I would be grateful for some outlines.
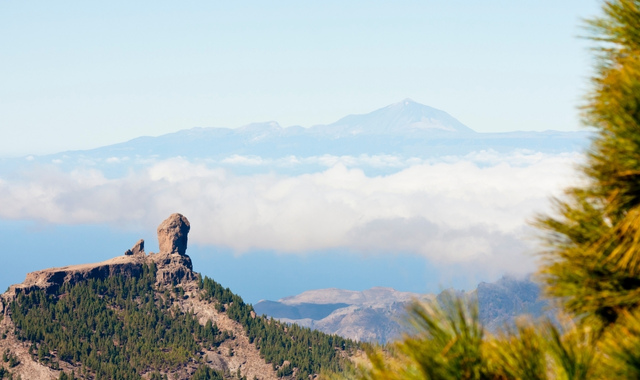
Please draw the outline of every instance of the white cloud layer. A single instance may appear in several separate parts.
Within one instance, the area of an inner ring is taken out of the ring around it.
[[[507,156],[492,152],[483,152],[462,158],[451,158],[435,163],[420,162],[390,175],[370,177],[359,169],[349,168],[342,158],[331,163],[326,171],[287,177],[279,174],[233,175],[224,169],[209,167],[178,158],[162,161],[123,178],[108,179],[98,170],[82,170],[67,173],[43,166],[16,179],[0,179],[0,218],[40,220],[53,223],[108,223],[116,225],[136,225],[153,228],[170,213],[181,212],[192,222],[191,241],[229,247],[241,252],[264,248],[290,254],[336,248],[346,248],[367,252],[412,252],[442,263],[477,263],[514,271],[531,271],[531,260],[523,256],[528,247],[523,237],[527,221],[537,212],[548,210],[548,199],[576,181],[573,165],[582,157],[577,154],[549,155],[525,152]],[[386,162],[393,162],[393,157],[385,157]]]

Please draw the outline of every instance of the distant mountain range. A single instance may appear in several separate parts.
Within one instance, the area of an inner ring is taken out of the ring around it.
[[[406,310],[410,303],[416,301],[433,302],[441,298],[444,292],[438,295],[400,292],[390,288],[375,287],[364,291],[351,291],[332,288],[304,292],[298,295],[284,298],[277,301],[261,301],[254,305],[255,312],[272,317],[284,322],[293,323],[312,328],[331,334],[336,334],[356,340],[383,343],[399,338],[406,329]],[[474,291],[457,295],[478,301],[481,322],[491,331],[496,331],[505,326],[513,324],[517,317],[526,314],[536,318],[547,314],[547,302],[541,299],[539,286],[529,278],[519,279],[507,276],[494,283],[480,283]]]
[[[305,164],[308,171],[310,164],[302,159],[311,157],[332,156],[372,156],[391,155],[403,158],[433,158],[445,156],[458,156],[485,150],[489,150],[502,153],[520,150],[552,153],[582,151],[589,142],[589,132],[561,132],[555,131],[533,132],[477,133],[446,112],[407,99],[363,115],[350,115],[328,125],[318,125],[306,128],[300,126],[282,127],[275,121],[251,124],[237,128],[198,128],[188,129],[155,137],[141,137],[125,142],[89,150],[63,152],[51,155],[29,157],[29,163],[54,163],[64,169],[85,165],[112,170],[117,167],[128,167],[147,164],[152,161],[179,156],[191,160],[198,160],[215,165],[250,168],[255,171],[266,162],[272,171],[274,159],[288,159],[275,170],[291,171],[296,165]],[[16,159],[0,160],[0,166],[14,165]]]

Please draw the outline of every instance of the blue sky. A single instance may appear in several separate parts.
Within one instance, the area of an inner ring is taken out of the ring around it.
[[[460,1],[190,2],[147,1],[129,2],[0,2],[0,158],[94,148],[147,135],[154,136],[194,127],[234,127],[273,119],[283,126],[329,124],[348,114],[363,114],[407,98],[445,111],[476,131],[579,130],[578,108],[587,88],[591,62],[580,20],[596,13],[599,2],[587,0]],[[110,158],[124,165],[117,179],[91,163],[66,170],[53,161],[39,166],[26,159],[0,161],[0,238],[6,247],[0,272],[0,287],[23,280],[25,271],[107,259],[122,253],[142,237],[153,251],[156,225],[172,212],[183,212],[192,221],[191,248],[195,269],[220,281],[250,301],[276,299],[314,288],[339,287],[357,290],[386,285],[403,291],[432,292],[451,286],[468,289],[509,272],[526,273],[535,269],[525,237],[533,213],[548,210],[548,197],[575,181],[573,166],[583,158],[578,152],[513,152],[506,154],[484,151],[434,162],[406,157],[311,157],[332,163],[317,172],[244,174],[181,157],[150,161],[144,165],[128,167],[122,157]],[[370,160],[408,160],[390,175],[372,175],[362,170]]]
[[[192,127],[236,127],[258,121],[277,120],[282,126],[325,124],[351,113],[365,113],[405,98],[445,110],[476,131],[543,130],[576,130],[579,125],[577,107],[586,86],[590,62],[579,21],[596,13],[599,2],[590,0],[457,1],[346,1],[302,2],[295,1],[181,2],[164,1],[56,2],[0,2],[0,157],[57,152],[72,149],[85,149],[127,140],[142,135],[157,135]]]

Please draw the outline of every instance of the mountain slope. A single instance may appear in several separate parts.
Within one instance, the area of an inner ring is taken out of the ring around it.
[[[414,300],[430,301],[434,299],[434,295],[424,295],[408,292],[400,292],[390,288],[376,287],[362,291],[352,291],[333,288],[307,291],[295,296],[286,297],[278,301],[260,301],[254,307],[257,312],[280,320],[289,323],[294,323],[307,327],[357,340],[371,342],[375,341],[383,343],[398,338],[403,330],[401,323],[401,319],[407,306]],[[319,311],[330,311],[326,316]],[[321,318],[313,318],[314,314]]]
[[[435,295],[399,292],[389,288],[373,288],[359,292],[332,288],[304,292],[298,295],[284,298],[278,301],[261,301],[254,305],[256,312],[290,323],[295,323],[331,334],[336,334],[356,340],[383,343],[399,338],[406,329],[404,323],[407,307],[416,300],[430,302],[441,298],[443,294]],[[520,279],[506,276],[494,283],[480,283],[474,291],[458,294],[478,301],[481,322],[491,331],[495,331],[506,325],[512,324],[518,316],[525,314],[539,317],[545,314],[547,303],[539,298],[541,289],[528,278]]]
[[[506,276],[493,283],[480,283],[475,291],[475,296],[478,301],[480,315],[479,316],[484,325],[491,331],[495,331],[506,325],[511,325],[519,315],[530,315],[534,317],[538,317],[551,314],[549,302],[541,298],[540,288],[538,284],[534,282],[529,278],[521,279]]]
[[[250,305],[211,279],[201,277],[192,271],[190,258],[185,254],[189,224],[183,216],[175,213],[158,228],[160,253],[147,255],[144,251],[144,241],[140,241],[123,256],[101,263],[48,269],[29,274],[22,284],[14,285],[0,297],[1,330],[0,349],[9,360],[0,364],[0,371],[30,379],[49,379],[73,375],[77,378],[96,379],[184,379],[248,378],[275,379],[280,377],[305,379],[323,369],[340,370],[346,366],[348,353],[358,347],[351,341],[302,328],[288,326],[257,316]]]

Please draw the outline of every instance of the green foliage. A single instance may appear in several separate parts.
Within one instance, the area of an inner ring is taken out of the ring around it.
[[[223,373],[219,371],[213,369],[205,365],[201,365],[196,371],[191,378],[191,380],[223,380]]]
[[[611,373],[606,370],[603,357],[598,350],[593,330],[582,329],[568,323],[561,332],[553,323],[545,322],[537,325],[527,320],[518,321],[515,327],[506,330],[498,336],[486,335],[477,315],[477,305],[453,298],[445,301],[443,306],[435,304],[414,304],[410,310],[410,318],[414,327],[414,334],[384,349],[380,348],[368,352],[369,363],[359,367],[355,374],[350,374],[339,378],[400,380],[405,379],[454,380],[512,379],[529,380],[566,379],[608,379]]]
[[[67,372],[61,371],[60,376],[59,374],[58,380],[74,380],[76,379],[75,374],[72,370],[69,374],[65,373]]]
[[[2,358],[3,363],[7,363],[9,368],[12,368],[16,366],[20,363],[16,355],[14,354],[7,348],[3,353]]]
[[[149,380],[168,380],[168,379],[167,375],[164,375],[158,372],[154,372],[150,374]]]
[[[593,88],[584,111],[586,123],[596,128],[598,134],[592,144],[586,164],[581,168],[587,185],[567,190],[566,198],[556,201],[556,215],[539,217],[538,225],[543,228],[548,249],[544,255],[546,260],[542,273],[547,286],[547,293],[561,301],[565,309],[580,318],[607,325],[615,322],[620,314],[637,308],[640,304],[640,63],[640,2],[636,0],[607,1],[603,6],[604,16],[589,22],[589,30],[596,43],[597,61],[596,74],[592,80]]]
[[[293,374],[293,369],[290,364],[286,364],[277,370],[276,375],[279,377],[289,376]]]
[[[416,303],[408,310],[415,334],[384,349],[380,348],[368,351],[369,365],[362,367],[354,374],[347,375],[363,379],[384,379],[388,380],[413,379],[456,379],[475,380],[496,378],[492,373],[487,359],[488,347],[483,340],[484,332],[479,323],[477,307],[471,307],[462,300],[451,297],[443,301],[443,306],[436,304]]]
[[[217,303],[219,310],[225,310],[229,317],[243,325],[251,342],[256,344],[266,362],[281,367],[285,360],[291,362],[289,369],[297,368],[297,378],[306,379],[311,375],[326,371],[342,371],[348,366],[348,360],[342,357],[340,352],[344,350],[350,352],[359,347],[354,341],[334,335],[328,335],[318,331],[296,325],[287,325],[274,320],[256,315],[251,305],[245,304],[241,298],[206,276],[201,285],[207,299]],[[282,373],[289,370],[283,370],[278,376],[286,376]]]
[[[418,366],[417,371],[426,378],[433,379],[450,378],[456,374],[462,379],[482,379],[484,372],[481,347],[483,335],[483,331],[480,327],[477,307],[469,308],[464,307],[462,299],[449,299],[445,304],[444,309],[434,304],[415,305],[409,309],[409,314],[414,326],[415,330],[421,332],[417,336],[407,339],[400,345],[400,349],[408,354]]]
[[[140,277],[113,276],[106,279],[94,279],[74,285],[65,284],[51,295],[38,290],[27,294],[20,294],[10,306],[18,340],[31,342],[30,351],[35,359],[56,369],[60,360],[85,367],[95,374],[96,379],[140,379],[140,374],[150,370],[165,370],[182,366],[190,362],[199,360],[198,354],[202,347],[209,348],[217,347],[228,336],[211,323],[201,326],[193,314],[182,312],[155,293],[155,267],[145,266]]]
[[[21,376],[19,375],[15,375],[10,371],[1,366],[0,367],[0,379],[17,380],[22,380]]]

